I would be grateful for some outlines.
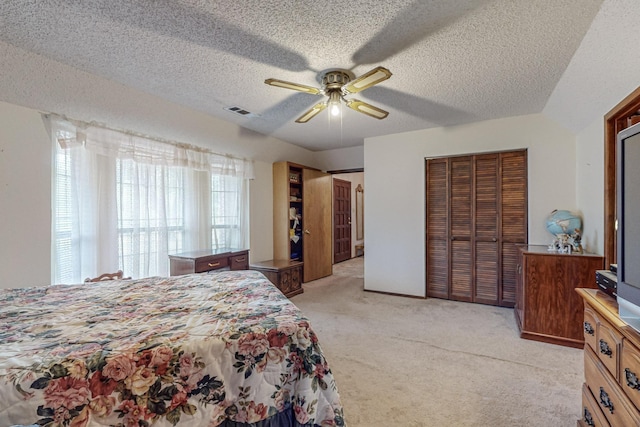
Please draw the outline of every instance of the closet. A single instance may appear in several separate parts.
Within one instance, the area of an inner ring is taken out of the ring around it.
[[[319,170],[290,162],[275,162],[273,166],[273,203],[274,207],[273,224],[273,242],[274,260],[290,260],[302,262],[303,282],[308,282],[332,274],[332,184],[330,175]]]
[[[527,161],[526,150],[426,159],[426,278],[427,296],[431,297],[512,307],[515,302],[516,269],[518,252],[516,245],[527,243]]]

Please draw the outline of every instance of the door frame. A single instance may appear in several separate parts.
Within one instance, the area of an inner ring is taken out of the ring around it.
[[[616,195],[617,191],[616,180],[616,151],[617,133],[627,126],[621,126],[623,121],[632,116],[638,115],[640,108],[640,86],[626,97],[604,116],[604,187],[604,247],[605,265],[615,263],[617,259],[616,252],[616,232],[615,228],[616,214]]]

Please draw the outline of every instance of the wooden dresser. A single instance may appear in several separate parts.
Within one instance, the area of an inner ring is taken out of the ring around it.
[[[303,293],[302,282],[302,274],[303,262],[291,260],[269,260],[250,264],[250,269],[262,272],[285,296],[290,297],[298,294]]]
[[[517,267],[515,315],[521,338],[529,339],[579,348],[583,348],[584,342],[582,328],[583,306],[581,298],[574,292],[574,288],[596,288],[595,271],[603,267],[603,257],[595,254],[561,254],[548,251],[547,246],[541,245],[524,245],[519,247]]]
[[[640,334],[627,325],[619,318],[617,303],[614,299],[600,290],[588,289],[576,289],[577,293],[584,299],[584,319],[583,328],[585,341],[584,352],[585,368],[585,382],[583,386],[583,402],[582,417],[578,422],[578,426],[640,426]]]
[[[203,250],[187,252],[169,255],[170,261],[170,275],[172,276],[203,272],[222,269],[237,270],[244,270],[248,269],[249,261],[248,250],[244,249],[233,249],[226,248],[215,250]]]

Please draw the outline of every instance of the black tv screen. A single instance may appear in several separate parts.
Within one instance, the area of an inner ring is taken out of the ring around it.
[[[617,139],[617,218],[618,222],[617,237],[617,276],[618,282],[617,289],[620,318],[635,329],[640,331],[640,123],[619,132]]]

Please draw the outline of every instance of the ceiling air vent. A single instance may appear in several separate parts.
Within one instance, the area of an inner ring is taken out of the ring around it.
[[[259,115],[254,113],[252,113],[242,108],[235,106],[231,107],[223,107],[225,111],[226,110],[246,117],[259,117]]]

